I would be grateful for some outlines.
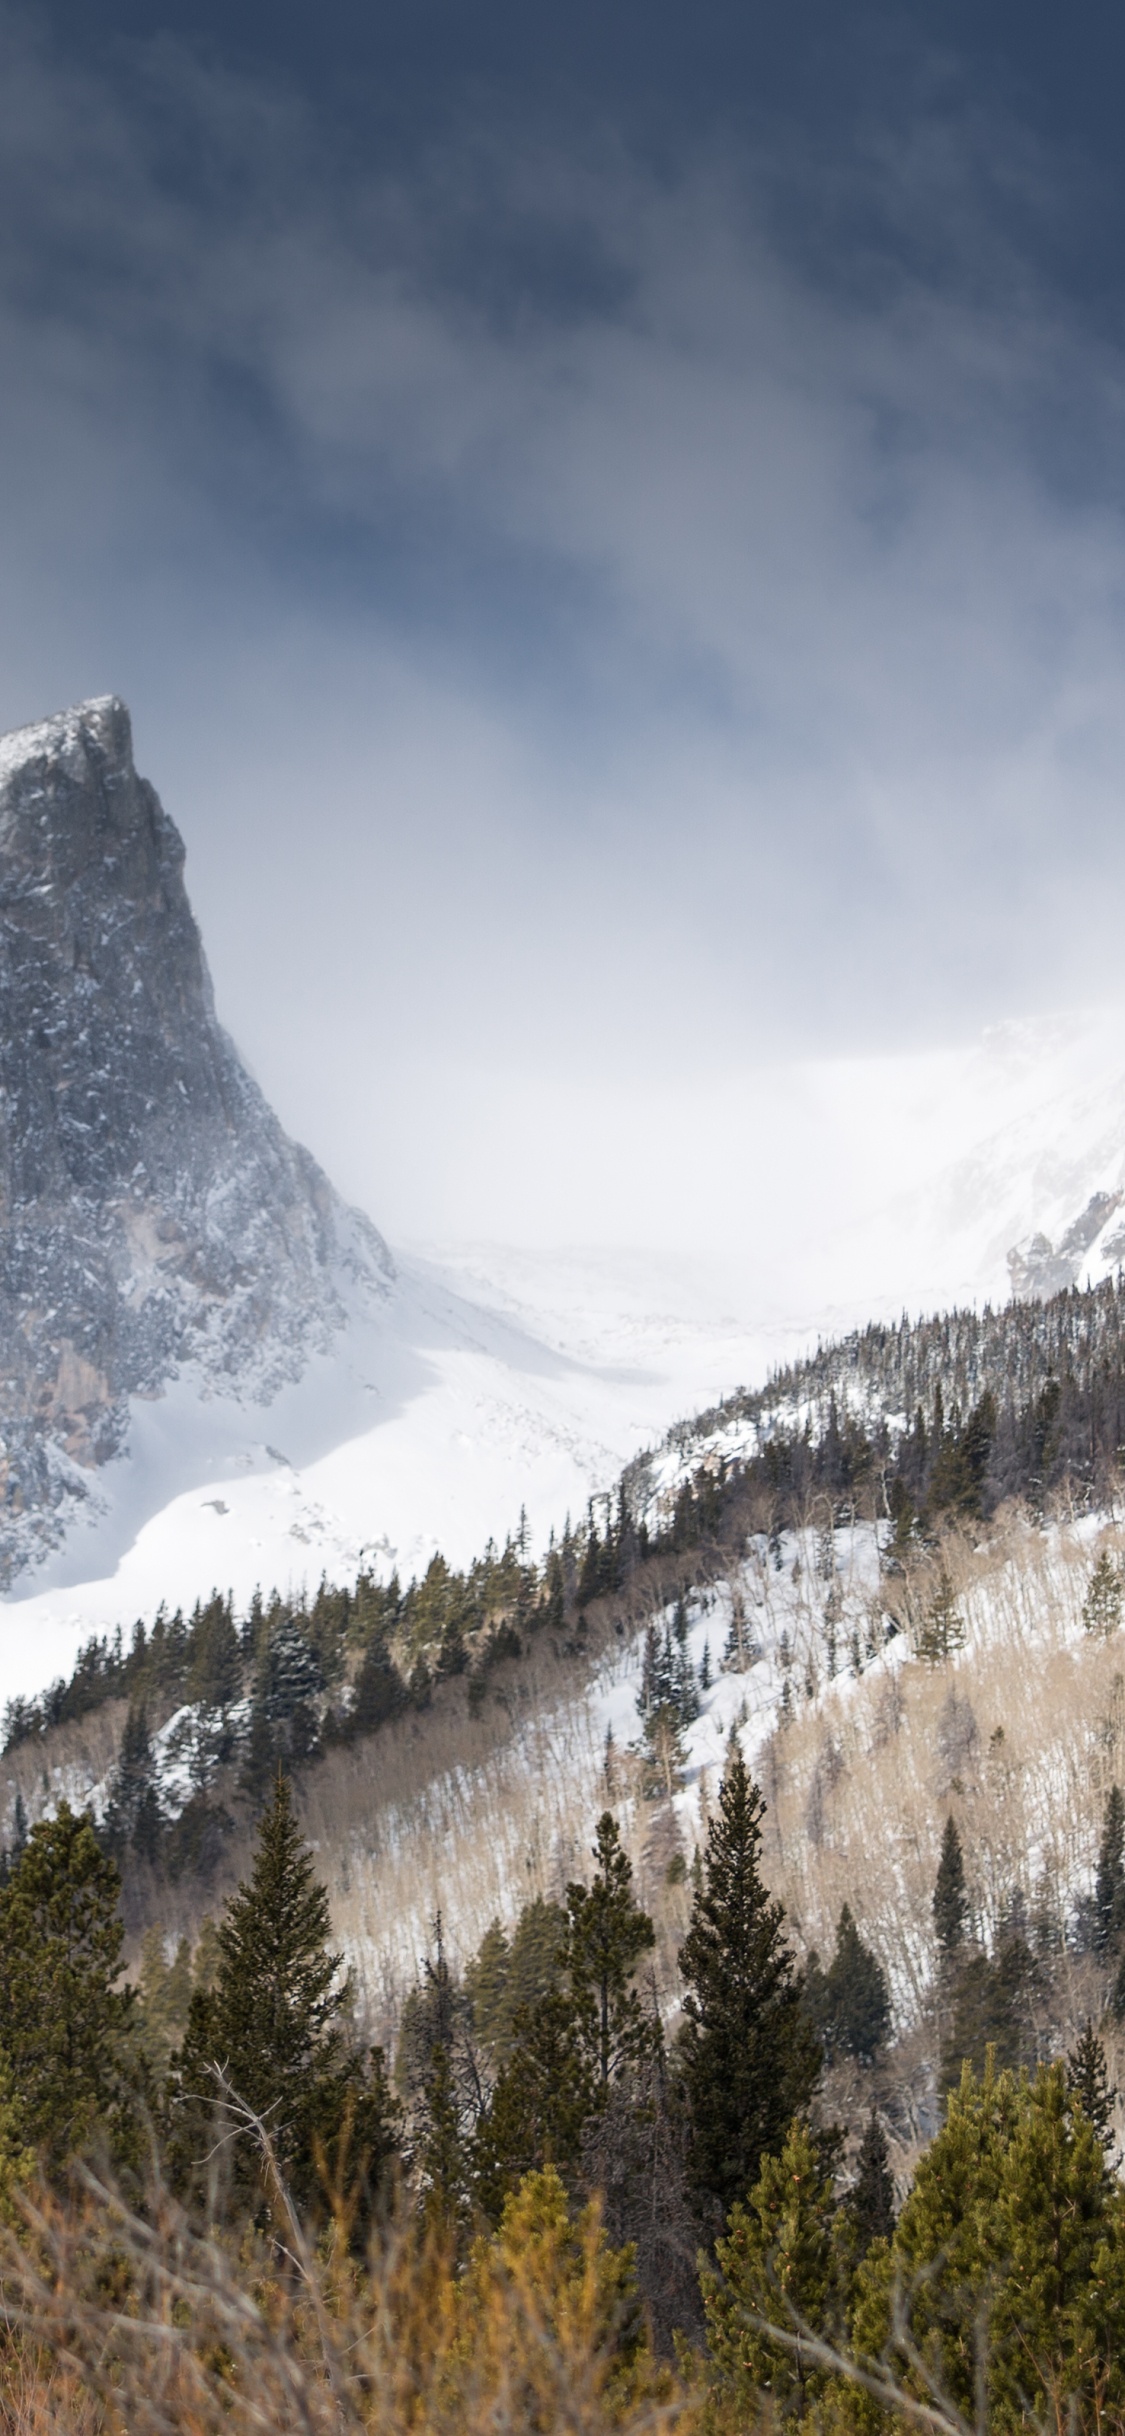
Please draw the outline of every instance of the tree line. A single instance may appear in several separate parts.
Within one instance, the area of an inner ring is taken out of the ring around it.
[[[683,2012],[669,2038],[645,1970],[654,1940],[612,1812],[598,1820],[588,1877],[526,1907],[509,1933],[495,1922],[462,1974],[450,1966],[439,1919],[391,2059],[366,2044],[287,1776],[276,1774],[246,1878],[195,1953],[147,1944],[138,1985],[123,1985],[119,1873],[87,1817],[61,1807],[29,1832],[0,1893],[0,2217],[17,2239],[45,2239],[42,2194],[98,2185],[142,2228],[153,2207],[152,2158],[186,2228],[291,2259],[295,2238],[364,2266],[393,2233],[438,2258],[455,2296],[512,2242],[593,2240],[600,2274],[616,2295],[613,2342],[620,2369],[658,2379],[658,2360],[676,2357],[715,2436],[764,2415],[807,2425],[828,2415],[859,2431],[901,2421],[905,2396],[972,2415],[986,2394],[990,2425],[1102,2427],[1125,2419],[1125,2199],[1113,2169],[1113,2105],[1102,2043],[1092,2022],[1071,2056],[1024,2069],[1003,2035],[1012,1971],[974,1948],[961,1839],[947,1821],[933,1894],[938,2006],[945,2020],[946,2115],[898,2205],[874,2091],[861,2126],[833,2123],[823,2101],[825,2063],[843,2052],[870,2068],[892,2030],[887,1980],[845,1905],[831,1962],[799,1968],[784,1911],[761,1874],[763,1799],[732,1739],[679,1956]],[[1125,2010],[1125,1802],[1116,1788],[1108,1801],[1087,1933],[1105,1966],[1111,2004]]]

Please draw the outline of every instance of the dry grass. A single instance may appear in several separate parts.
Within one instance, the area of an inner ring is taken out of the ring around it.
[[[88,2173],[79,2199],[29,2198],[20,2230],[0,2229],[0,2425],[15,2436],[295,2436],[570,2436],[650,2436],[687,2424],[692,2406],[648,2351],[628,2274],[605,2248],[596,2207],[571,2218],[560,2186],[524,2188],[512,2228],[478,2242],[461,2274],[439,2235],[388,2234],[364,2267],[348,2258],[344,2226],[314,2255],[278,2184],[273,2238],[232,2240],[197,2229],[158,2180],[139,2209]]]

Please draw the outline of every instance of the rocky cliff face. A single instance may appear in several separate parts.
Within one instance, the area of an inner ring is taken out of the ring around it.
[[[127,708],[108,696],[0,740],[0,1578],[59,1535],[92,1470],[124,1445],[129,1394],[155,1395],[186,1362],[198,1367],[202,1387],[264,1400],[330,1342],[345,1318],[341,1286],[384,1292],[393,1273],[386,1247],[365,1218],[345,1208],[310,1155],[288,1139],[217,1021],[202,944],[183,883],[184,846],[151,786],[135,773]]]

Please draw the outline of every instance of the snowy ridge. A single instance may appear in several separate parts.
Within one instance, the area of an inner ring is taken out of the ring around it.
[[[0,757],[0,1572],[8,1578],[63,1542],[79,1516],[98,1512],[97,1472],[126,1446],[130,1397],[153,1398],[189,1367],[199,1390],[267,1400],[331,1347],[357,1297],[386,1295],[394,1272],[385,1245],[366,1217],[346,1210],[309,1153],[288,1140],[216,1019],[207,965],[183,884],[183,844],[152,789],[135,771],[128,711],[106,696],[4,739]]]

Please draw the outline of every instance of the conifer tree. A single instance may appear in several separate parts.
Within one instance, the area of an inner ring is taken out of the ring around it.
[[[1004,2436],[1045,2424],[1096,2428],[1116,2417],[1125,2403],[1120,2337],[1125,2296],[1120,2207],[1099,2137],[1081,2105],[1068,2095],[1062,2066],[1043,2068],[1032,2082],[994,2074],[990,2063],[980,2081],[967,2065],[950,2102],[945,2124],[921,2159],[890,2246],[875,2245],[859,2272],[852,2328],[854,2347],[869,2359],[888,2358],[908,2392],[929,2403],[938,2389],[970,2425],[986,2426]]]
[[[178,2066],[183,2128],[175,2144],[182,2171],[209,2146],[208,2126],[221,2102],[215,2075],[218,2067],[236,2101],[250,2108],[268,2127],[283,2174],[300,2206],[311,2209],[321,2185],[319,2155],[346,2130],[354,2171],[368,2178],[381,2174],[393,2143],[385,2118],[381,2058],[366,2068],[348,2050],[346,2031],[347,1990],[339,1979],[341,1957],[329,1950],[329,1906],[296,1821],[288,1779],[278,1773],[270,1806],[261,1819],[250,1879],[239,1887],[218,1929],[218,1967],[212,1989],[195,1988]],[[252,2135],[240,2133],[234,2153],[236,2196],[246,2197],[260,2186],[260,2163]]]
[[[1066,2085],[1070,2097],[1079,2104],[1108,2154],[1114,2147],[1113,2116],[1118,2092],[1109,2083],[1104,2045],[1088,2017],[1083,2031],[1066,2061]]]
[[[964,1641],[965,1631],[955,1592],[946,1567],[942,1561],[918,1634],[917,1645],[918,1655],[934,1664],[943,1663]]]
[[[689,2173],[702,2216],[716,2227],[756,2181],[763,2155],[780,2148],[790,2121],[807,2107],[820,2077],[821,2049],[803,2009],[801,1985],[784,1932],[784,1907],[769,1897],[760,1874],[761,1820],[765,1805],[736,1744],[732,1751],[708,1831],[707,1849],[679,1964],[686,1986],[679,2058],[689,2115]]]
[[[145,1704],[141,1701],[129,1704],[120,1751],[105,1816],[103,1835],[109,1849],[119,1855],[130,1846],[149,1862],[155,1861],[163,1826]]]
[[[811,1956],[806,1977],[806,2003],[811,2017],[827,2048],[870,2064],[890,2029],[890,1999],[886,1976],[878,1960],[861,1938],[848,1905],[842,1907],[837,1933],[836,1953],[827,1973],[821,1972],[815,1956]]]
[[[805,2124],[798,2119],[791,2125],[779,2155],[763,2158],[760,2176],[746,2201],[732,2207],[727,2233],[715,2245],[719,2272],[706,2266],[702,2278],[711,2380],[738,2426],[757,2423],[765,2396],[771,2420],[806,2420],[826,2389],[825,2369],[803,2351],[802,2334],[828,2341],[838,2335],[845,2305],[846,2275],[831,2181]],[[787,2337],[784,2346],[770,2339],[771,2323]]]
[[[551,2165],[572,2185],[579,2169],[584,2128],[605,2097],[596,2080],[588,2047],[576,2033],[575,2011],[565,1990],[555,1988],[543,1995],[534,2006],[519,2008],[514,2017],[508,2054],[477,2126],[472,2149],[472,2178],[475,2203],[490,2222],[498,2223],[505,2200],[527,2173]]]
[[[1108,1639],[1120,1624],[1124,1587],[1120,1567],[1114,1563],[1107,1549],[1103,1549],[1098,1556],[1091,1575],[1082,1612],[1086,1631],[1100,1638]]]
[[[1125,1800],[1119,1787],[1114,1783],[1107,1797],[1095,1882],[1094,1901],[1094,1944],[1098,1953],[1109,1954],[1115,1950],[1125,1923]]]
[[[604,2090],[611,2080],[648,2057],[660,2032],[633,1984],[640,1958],[656,1943],[652,1921],[633,1899],[631,1865],[622,1847],[616,1821],[608,1810],[599,1819],[593,1851],[596,1867],[591,1886],[573,1882],[567,1889],[567,1918],[563,1962],[579,2035],[597,2084]]]
[[[242,1658],[237,1631],[227,1602],[216,1594],[199,1616],[192,1637],[192,1658],[186,1688],[188,1698],[205,1708],[224,1711],[240,1699],[242,1690]]]
[[[884,2129],[874,2106],[872,2106],[857,2159],[855,2178],[847,2194],[845,2205],[854,2236],[857,2259],[864,2257],[874,2241],[892,2237],[895,2223],[894,2185],[889,2166],[888,2148]]]
[[[487,1930],[476,1955],[465,1972],[465,1991],[471,2010],[474,2035],[486,2053],[494,2054],[505,2039],[511,2022],[508,1995],[511,1949],[508,1938],[499,1920],[494,1919]]]
[[[132,1991],[119,1987],[123,1930],[117,1906],[121,1882],[115,1864],[101,1850],[88,1814],[76,1815],[64,1800],[54,1818],[36,1824],[0,1897],[0,2052],[10,2065],[24,2136],[54,2167],[98,2136],[107,2136],[122,2155],[132,2145],[132,2111],[139,2070]]]
[[[372,1733],[403,1706],[405,1698],[405,1687],[387,1649],[384,1637],[377,1633],[368,1644],[356,1679],[354,1703],[348,1718],[349,1729],[358,1736]]]
[[[932,1906],[935,1935],[940,1957],[947,1963],[962,1945],[968,1923],[969,1913],[962,1846],[956,1823],[950,1813],[944,1832]]]

